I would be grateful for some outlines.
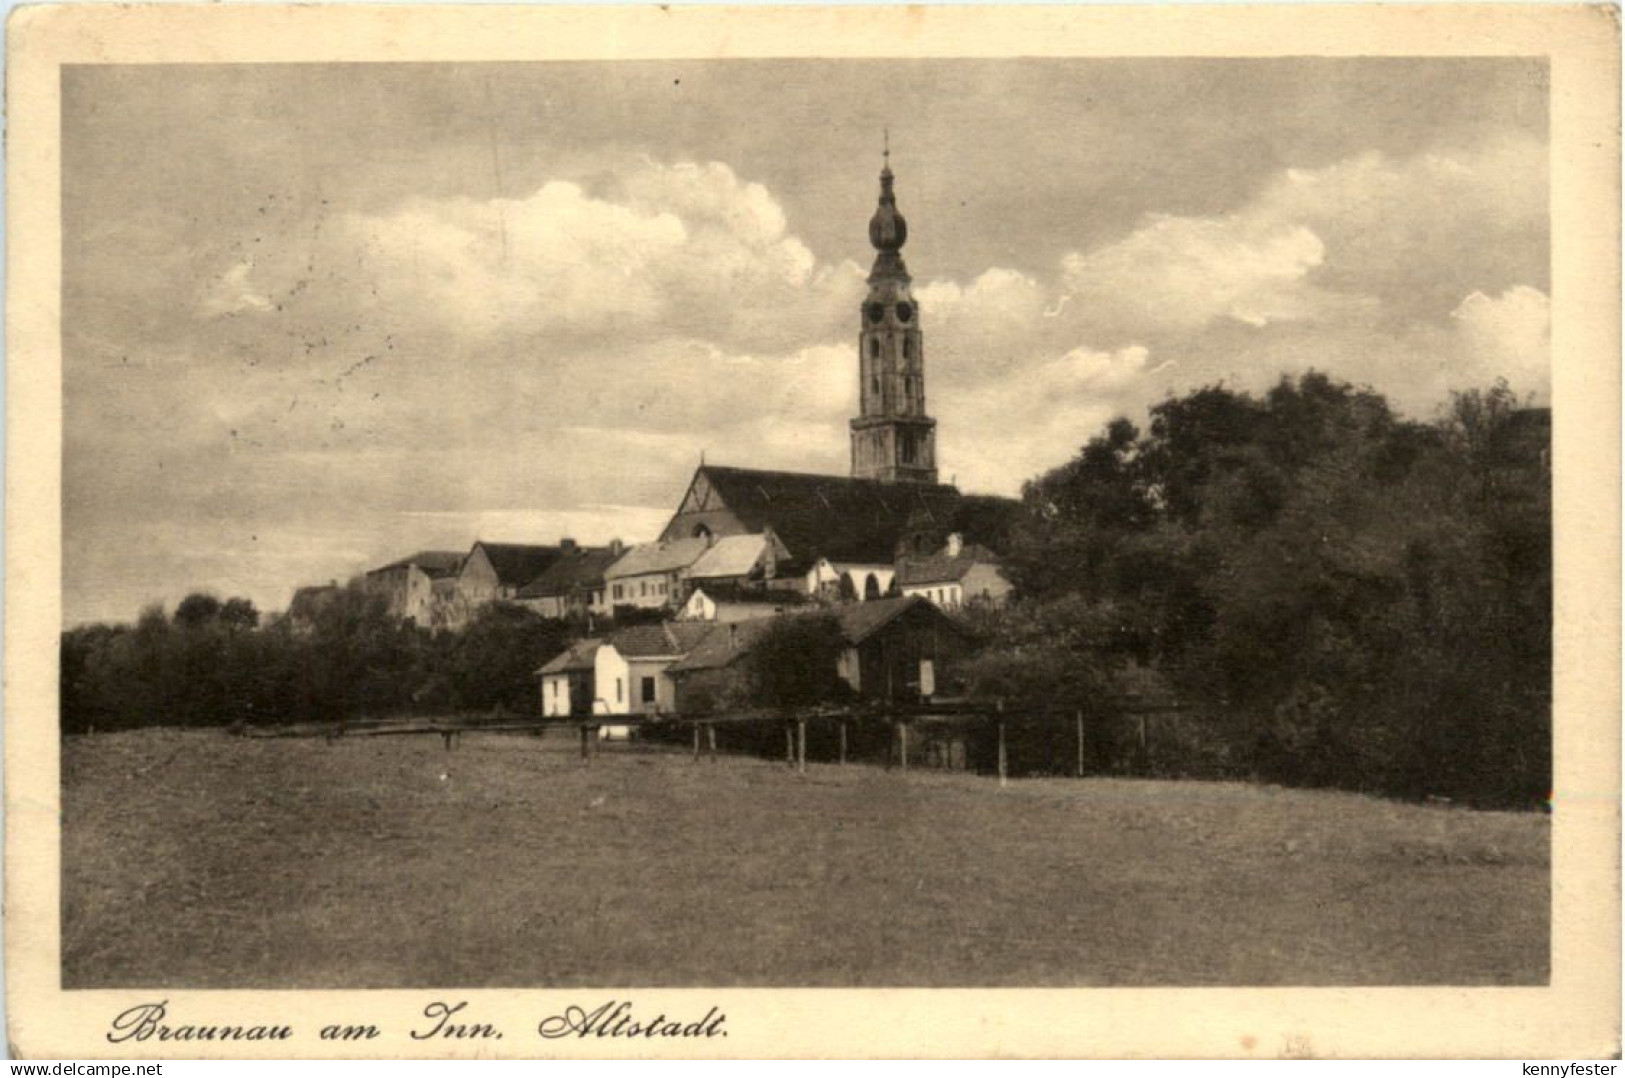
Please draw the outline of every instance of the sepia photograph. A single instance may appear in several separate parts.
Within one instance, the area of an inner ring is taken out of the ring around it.
[[[212,990],[566,990],[554,1032],[616,1037],[654,1012],[592,989],[1518,988],[1554,986],[1555,663],[1554,500],[1554,431],[1565,423],[1554,334],[1554,64],[1550,55],[842,55],[815,55],[60,63],[60,573],[54,591],[55,976],[63,993],[109,1000],[91,1024],[111,1042],[242,1040],[250,1023],[193,1024],[172,999]],[[477,1017],[424,995],[412,1026],[446,1038],[485,1037]],[[699,1005],[661,1036],[724,1037],[724,1011]]]

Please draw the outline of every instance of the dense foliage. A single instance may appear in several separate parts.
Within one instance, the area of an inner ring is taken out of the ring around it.
[[[1003,633],[979,663],[981,684],[1032,679],[1041,687],[1106,676],[1133,660],[1159,669],[1205,714],[1188,747],[1266,779],[1502,804],[1542,802],[1550,791],[1551,527],[1548,412],[1525,408],[1505,385],[1459,395],[1434,423],[1404,422],[1374,393],[1313,374],[1282,382],[1261,398],[1213,386],[1155,406],[1147,433],[1119,419],[1068,463],[1026,484],[1023,526],[1007,561],[1022,600],[1009,614],[1021,631]]]
[[[431,633],[388,615],[382,599],[354,586],[339,590],[307,618],[285,619],[261,628],[259,614],[247,600],[195,594],[184,598],[171,616],[149,607],[134,626],[91,625],[63,634],[61,677],[63,730],[70,733],[151,725],[196,726],[314,721],[426,711],[532,711],[536,700],[535,668],[569,643],[566,628],[522,609],[500,604],[485,607],[461,633]]]

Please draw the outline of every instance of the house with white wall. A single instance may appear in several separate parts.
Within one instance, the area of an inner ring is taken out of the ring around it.
[[[806,609],[810,601],[808,597],[797,591],[705,583],[693,587],[679,614],[680,620],[689,621],[734,623]]]
[[[629,549],[604,572],[604,589],[603,608],[594,612],[612,615],[616,607],[630,607],[642,609],[676,608],[682,602],[681,587],[682,576],[710,547],[709,536],[640,544]]]
[[[594,656],[594,714],[608,716],[673,714],[676,706],[675,691],[667,669],[685,656],[715,627],[704,623],[669,622],[660,624],[629,626],[610,635]]]
[[[555,718],[590,715],[594,710],[596,656],[602,645],[601,639],[587,639],[577,643],[551,660],[537,671],[540,681],[542,710],[544,717]]]
[[[942,550],[932,555],[900,558],[897,563],[897,583],[902,596],[921,596],[944,610],[958,609],[968,604],[984,603],[995,605],[1003,603],[1012,591],[1012,586],[1002,570],[997,555],[983,546],[965,543],[959,535],[953,534]]]

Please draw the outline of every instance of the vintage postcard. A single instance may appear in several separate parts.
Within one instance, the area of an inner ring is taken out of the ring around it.
[[[13,1054],[36,1057],[1617,1056],[1619,1049],[1619,13],[1609,6],[595,8],[42,5],[12,13],[7,70],[6,1001]]]

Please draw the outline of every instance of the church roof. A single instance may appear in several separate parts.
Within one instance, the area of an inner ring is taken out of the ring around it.
[[[956,531],[985,544],[998,545],[1007,533],[1019,503],[1007,498],[963,494],[952,485],[884,482],[869,479],[705,465],[699,470],[731,512],[750,533],[770,528],[798,562],[821,557],[844,562],[889,563],[895,559],[900,539],[919,531],[940,538]]]

